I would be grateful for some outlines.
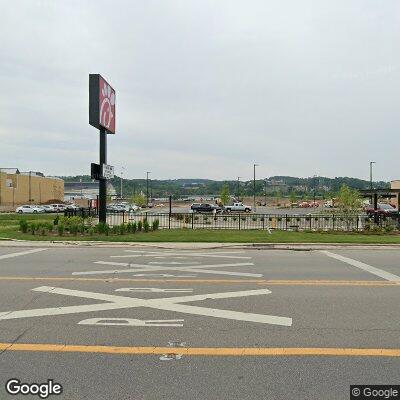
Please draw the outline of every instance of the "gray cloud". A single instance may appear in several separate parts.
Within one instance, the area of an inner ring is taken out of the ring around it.
[[[88,172],[90,163],[97,160],[98,134],[88,123],[88,73],[102,73],[117,90],[117,134],[109,139],[109,162],[119,168],[125,165],[127,177],[141,177],[150,169],[155,178],[198,177],[221,179],[239,176],[251,177],[253,161],[259,162],[258,175],[265,176],[280,174],[302,176],[315,175],[368,177],[369,160],[376,161],[376,179],[398,179],[397,163],[400,66],[399,17],[400,6],[397,0],[388,0],[379,4],[371,0],[305,0],[265,1],[205,0],[89,1],[45,1],[0,2],[2,9],[0,60],[0,114],[1,166],[16,166],[22,169],[44,170],[48,174],[74,174]]]

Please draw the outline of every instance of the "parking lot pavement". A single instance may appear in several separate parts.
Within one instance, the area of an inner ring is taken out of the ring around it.
[[[14,376],[26,382],[43,382],[51,378],[64,385],[63,399],[159,399],[163,398],[206,399],[349,399],[349,384],[398,384],[400,361],[400,269],[396,261],[400,251],[337,250],[333,251],[209,250],[162,250],[143,248],[1,248],[0,257],[0,360],[3,367],[0,371],[0,398],[14,398],[6,394],[4,383]]]

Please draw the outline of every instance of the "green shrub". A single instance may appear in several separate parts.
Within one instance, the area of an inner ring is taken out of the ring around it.
[[[76,236],[78,233],[79,229],[79,225],[75,224],[70,224],[68,229],[70,233],[74,236]]]
[[[124,235],[127,231],[127,228],[125,224],[121,224],[123,225],[120,225],[119,233],[120,235]]]
[[[107,230],[106,226],[107,224],[103,222],[99,222],[101,223],[98,223],[96,227],[96,231],[100,234],[105,234],[106,232],[106,228]]]
[[[157,219],[155,219],[152,224],[152,228],[154,232],[155,231],[159,229],[159,220]]]
[[[189,223],[190,222],[190,218],[189,215],[185,215],[184,217],[184,221],[185,223]]]
[[[29,225],[27,221],[25,219],[21,219],[19,222],[20,229],[23,233],[27,233]]]
[[[88,232],[89,236],[93,236],[95,231],[95,230],[91,225],[88,229]]]
[[[197,217],[196,215],[194,218],[195,221],[198,221],[199,219],[198,215]]]
[[[139,220],[137,225],[137,229],[138,231],[142,231],[143,224],[141,220]]]
[[[136,233],[137,230],[137,226],[136,222],[134,222],[131,227],[131,231],[132,233]]]
[[[58,215],[54,218],[53,223],[54,225],[58,225],[59,221],[59,217],[60,218]]]
[[[253,216],[252,219],[252,221],[255,221],[253,222],[257,221],[257,217]]]
[[[39,224],[34,222],[32,222],[29,226],[30,230],[32,235],[36,235],[35,234],[39,228]]]
[[[146,218],[144,221],[144,222],[143,226],[144,230],[146,233],[149,232],[150,226]]]
[[[63,236],[65,230],[65,226],[61,223],[60,222],[57,226],[57,231],[59,235],[59,236]]]
[[[120,230],[120,227],[118,225],[114,225],[113,227],[112,225],[111,232],[113,234],[119,234]]]

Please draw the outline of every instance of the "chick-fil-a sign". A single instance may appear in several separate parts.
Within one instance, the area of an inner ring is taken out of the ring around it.
[[[115,91],[107,81],[99,74],[89,74],[89,123],[99,129],[104,128],[106,129],[108,133],[115,133],[116,120],[116,116],[115,97],[116,99]]]

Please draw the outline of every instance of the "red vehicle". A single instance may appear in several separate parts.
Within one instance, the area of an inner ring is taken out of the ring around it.
[[[394,207],[388,204],[382,203],[378,203],[376,212],[378,215],[382,215],[393,216],[397,215],[400,213]],[[374,208],[372,204],[370,204],[366,206],[365,210],[368,215],[374,215]]]

